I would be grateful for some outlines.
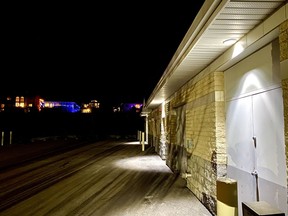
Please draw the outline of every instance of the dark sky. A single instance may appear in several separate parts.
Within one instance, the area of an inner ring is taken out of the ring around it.
[[[155,1],[129,2],[117,1],[113,2],[79,1],[68,1],[61,3],[48,1],[39,3],[35,2],[11,3],[5,10],[5,17],[2,21],[2,53],[2,74],[0,89],[0,95],[13,94],[33,95],[38,94],[47,100],[61,100],[83,102],[92,99],[96,99],[100,101],[121,102],[141,102],[149,97],[196,15],[205,0],[195,1],[165,1],[159,2]]]

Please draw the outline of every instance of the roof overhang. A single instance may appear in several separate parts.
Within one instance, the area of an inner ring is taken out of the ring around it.
[[[278,36],[278,26],[287,19],[288,13],[287,0],[261,0],[257,1],[241,0],[206,0],[199,11],[193,22],[179,46],[155,88],[149,97],[143,109],[146,114],[166,101],[178,90],[186,83],[201,72],[208,71],[222,71],[226,69],[263,46]],[[237,50],[240,45],[242,49],[240,53],[235,54],[235,50]],[[233,44],[225,44],[226,40],[232,40]]]

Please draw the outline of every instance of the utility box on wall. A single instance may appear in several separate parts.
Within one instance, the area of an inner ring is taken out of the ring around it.
[[[237,181],[229,178],[219,178],[217,181],[217,216],[228,216],[226,215],[233,216],[238,216],[238,205],[237,186]]]
[[[259,202],[242,202],[242,204],[243,216],[285,216],[285,213],[281,212],[277,209],[272,206],[266,202],[262,201],[257,201]]]

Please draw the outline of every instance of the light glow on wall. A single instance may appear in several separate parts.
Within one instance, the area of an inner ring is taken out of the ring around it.
[[[250,72],[246,74],[245,74],[243,83],[242,85],[241,94],[245,93],[250,92],[256,89],[260,89],[261,88],[261,84],[259,79],[253,71]]]
[[[234,47],[233,54],[232,53],[232,58],[236,57],[237,56],[241,53],[242,53],[244,49],[244,44],[243,46],[242,42],[237,42]]]
[[[166,117],[165,106],[165,102],[163,102],[162,105],[162,110],[161,117],[164,118]]]

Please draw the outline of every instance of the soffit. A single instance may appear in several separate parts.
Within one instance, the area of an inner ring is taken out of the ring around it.
[[[214,0],[210,1],[205,1],[184,38],[166,69],[163,75],[144,106],[148,109],[152,109],[159,106],[164,100],[166,100],[189,80],[199,73],[233,45],[223,45],[223,41],[229,38],[233,38],[237,41],[239,40],[259,24],[261,23],[280,7],[285,4],[285,0],[269,0],[255,1],[239,0],[221,1]]]

